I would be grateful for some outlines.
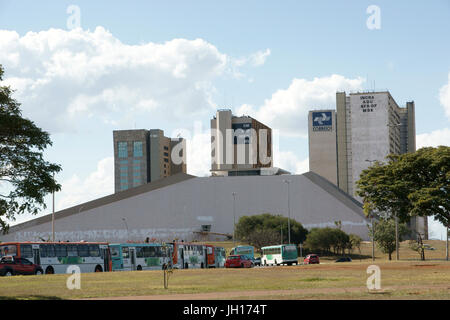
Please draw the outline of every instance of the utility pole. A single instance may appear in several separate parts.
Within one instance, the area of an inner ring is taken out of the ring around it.
[[[235,242],[236,244],[235,238],[236,240],[235,235],[236,215],[235,204],[236,192],[232,192],[233,198],[233,245],[235,248]]]
[[[290,190],[289,186],[291,181],[289,180],[283,180],[286,184],[287,182],[288,190],[288,244],[291,244],[290,231]]]
[[[53,191],[52,196],[52,242],[56,241],[55,240],[55,191]],[[53,180],[55,176],[53,173]]]
[[[395,229],[396,251],[396,259],[398,262],[399,258],[399,242],[398,225],[398,218],[395,214]]]
[[[448,262],[449,258],[449,228],[447,225],[446,232],[446,259]]]

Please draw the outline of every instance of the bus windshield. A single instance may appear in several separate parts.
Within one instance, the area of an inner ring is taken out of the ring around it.
[[[15,256],[17,253],[17,246],[15,245],[1,245],[0,248],[0,258],[4,256]]]

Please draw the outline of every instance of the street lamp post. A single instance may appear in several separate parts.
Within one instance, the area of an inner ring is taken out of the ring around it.
[[[370,211],[371,222],[372,232],[372,260],[375,261],[375,244],[374,240],[375,232],[373,220],[374,220],[373,213],[371,209]],[[372,164],[372,163],[376,161],[377,160],[372,160],[366,159],[365,161],[369,162],[370,164],[371,166]]]
[[[127,238],[129,241],[129,234],[128,227],[126,221],[126,219],[124,218],[121,219],[124,221],[126,227],[127,233]]]
[[[233,200],[233,245],[235,248],[235,241],[236,243],[235,239],[236,239],[235,237],[235,233],[236,217],[235,204],[236,192],[232,192]]]
[[[287,182],[288,190],[288,244],[291,244],[290,233],[291,233],[290,230],[290,191],[289,193],[290,189],[289,186],[291,181],[289,180],[283,180],[286,184]]]
[[[399,260],[399,242],[398,223],[398,219],[397,215],[394,216],[395,226],[395,232],[396,250],[396,260]],[[404,125],[405,124],[400,123],[397,123],[393,124],[388,124],[386,125],[390,128],[397,128]]]

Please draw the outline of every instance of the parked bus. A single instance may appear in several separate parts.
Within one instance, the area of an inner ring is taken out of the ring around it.
[[[205,245],[197,244],[194,243],[176,242],[171,243],[173,250],[173,267],[181,269],[196,268],[206,268],[207,264],[207,250]]]
[[[213,247],[215,248],[214,252],[215,256],[215,262],[216,268],[225,268],[226,254],[225,248],[221,247]]]
[[[149,270],[159,270],[164,269],[171,259],[171,252],[166,252],[163,244],[155,243],[123,243],[119,244],[109,244],[112,260],[112,270],[115,271]]]
[[[28,259],[33,263],[41,266],[46,274],[56,274],[66,273],[67,269],[70,265],[77,265],[82,273],[95,272],[111,271],[111,260],[109,248],[107,243],[99,242],[9,242],[0,244],[0,258],[3,256],[15,256]]]
[[[253,260],[254,258],[254,247],[252,246],[245,246],[242,245],[232,248],[229,255],[245,255],[249,257]]]
[[[270,265],[275,265],[286,264],[290,265],[294,264],[298,264],[297,248],[295,244],[281,244],[283,245],[278,245],[262,247],[262,251],[261,264],[265,266]]]
[[[222,247],[217,247],[212,245],[206,244],[205,247],[206,247],[207,259],[207,267],[210,268],[222,268],[225,266],[225,262],[226,258],[225,249]]]

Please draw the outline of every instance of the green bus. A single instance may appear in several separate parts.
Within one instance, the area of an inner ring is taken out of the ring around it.
[[[297,248],[295,244],[280,244],[282,245],[277,245],[262,247],[261,265],[266,266],[271,265],[275,265],[288,264],[286,265],[298,264],[298,260]]]

